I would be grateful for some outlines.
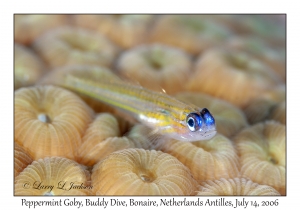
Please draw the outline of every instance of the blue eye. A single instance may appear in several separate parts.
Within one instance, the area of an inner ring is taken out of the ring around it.
[[[207,126],[210,126],[215,124],[215,120],[213,116],[212,116],[208,110],[209,109],[204,108],[203,110],[202,108],[201,115],[203,117],[204,121]]]
[[[196,113],[190,113],[186,118],[186,122],[189,129],[194,132],[194,131],[198,131],[202,125],[202,120],[200,116]]]
[[[189,128],[190,127],[194,127],[195,121],[193,118],[189,118],[187,123],[188,123]]]

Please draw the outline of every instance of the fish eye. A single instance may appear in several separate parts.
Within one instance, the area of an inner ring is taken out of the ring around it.
[[[205,124],[208,126],[214,125],[215,124],[215,120],[214,118],[208,110],[209,109],[203,108],[201,112],[201,115],[204,120]]]
[[[186,122],[190,131],[194,132],[195,131],[199,130],[202,124],[202,120],[200,116],[196,113],[190,113],[186,118]]]

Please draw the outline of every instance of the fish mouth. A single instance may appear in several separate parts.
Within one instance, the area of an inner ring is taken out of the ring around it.
[[[182,139],[178,139],[178,140],[190,142],[200,141],[205,140],[209,140],[213,138],[217,133],[217,131],[215,130],[209,130],[211,131],[207,131],[204,133],[193,136],[183,137],[180,138]]]
[[[203,134],[203,138],[204,140],[208,140],[214,137],[217,133],[217,131],[215,130],[210,130],[212,131],[208,131]]]
[[[186,142],[193,142],[197,141],[208,140],[214,137],[217,133],[217,131],[215,130],[210,130],[202,133],[192,132],[187,133],[189,134],[177,135],[170,135],[169,137],[173,138],[174,139]]]

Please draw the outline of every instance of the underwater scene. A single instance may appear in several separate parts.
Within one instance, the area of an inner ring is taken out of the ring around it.
[[[211,196],[286,195],[286,14],[253,15],[204,15],[192,14],[170,15],[90,14],[48,15],[14,14],[14,195],[100,195]]]

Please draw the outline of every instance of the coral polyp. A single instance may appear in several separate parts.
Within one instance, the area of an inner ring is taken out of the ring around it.
[[[285,111],[286,113],[285,106],[285,99],[286,95],[284,86],[281,85],[264,93],[250,101],[243,109],[244,112],[250,124],[253,124],[261,122],[268,120],[273,120],[271,119],[277,120],[282,123],[285,124]]]
[[[123,48],[130,48],[145,42],[147,39],[148,34],[150,25],[153,19],[153,15],[138,15],[121,14],[117,15],[76,15],[74,18],[75,25],[85,28],[87,28],[109,37],[112,41],[116,43]]]
[[[16,89],[23,87],[34,85],[42,76],[46,71],[45,71],[43,63],[41,59],[31,50],[22,45],[18,44],[15,44],[14,49],[15,50],[14,55],[14,87]]]
[[[15,195],[89,195],[91,194],[90,190],[91,188],[89,184],[90,175],[88,171],[83,167],[74,161],[65,158],[57,157],[49,157],[51,158],[46,158],[35,161],[24,169],[16,178],[15,183]]]
[[[101,35],[85,29],[72,27],[62,27],[44,34],[36,40],[35,39],[34,48],[41,56],[47,64],[51,67],[59,67],[69,65],[87,64],[96,65],[110,66],[118,52],[118,48],[105,37]]]
[[[195,193],[197,184],[190,173],[189,169],[178,161],[175,157],[160,151],[139,149],[128,149],[120,151],[111,154],[94,166],[92,173],[92,177],[93,192],[97,195],[194,195]],[[111,177],[115,177],[112,180]]]
[[[46,157],[55,156],[60,156],[74,159],[77,153],[78,148],[82,142],[82,136],[90,121],[92,122],[93,112],[79,97],[67,90],[53,86],[34,86],[36,87],[21,88],[15,92],[15,141],[24,147],[35,160]]]
[[[278,122],[270,121],[266,121],[268,122],[259,123],[245,129],[238,134],[235,138],[238,153],[240,157],[241,171],[241,176],[249,178],[255,182],[271,186],[284,195],[286,194],[286,164],[285,160],[286,156],[285,149],[286,147],[285,143],[286,135],[285,130],[285,126]]]
[[[229,41],[229,47],[240,50],[245,51],[250,53],[258,59],[262,61],[271,67],[271,69],[275,72],[281,77],[283,81],[286,79],[285,56],[285,50],[283,49],[272,49],[264,40],[254,36],[249,36],[247,37],[235,37]]]
[[[154,25],[151,35],[151,41],[165,44],[178,47],[192,54],[196,55],[200,54],[207,49],[215,46],[223,40],[227,38],[231,35],[231,31],[214,21],[202,15],[164,15],[159,18]]]
[[[189,81],[186,88],[190,91],[199,91],[225,100],[239,107],[243,107],[251,100],[258,96],[262,93],[281,84],[281,80],[277,74],[276,74],[266,65],[245,52],[241,51],[218,49],[214,49],[206,51],[199,56],[196,62],[193,76]],[[210,80],[206,78],[215,78]],[[232,94],[228,94],[229,91]]]
[[[14,37],[15,42],[20,43],[26,45],[30,45],[36,38],[40,36],[44,33],[48,31],[50,31],[60,26],[66,25],[69,21],[69,17],[66,15],[52,15],[30,14],[26,14],[22,15],[17,13],[14,17],[14,22],[15,26]]]
[[[177,158],[181,162],[189,168],[194,178],[200,183],[207,180],[211,180],[223,178],[233,178],[239,176],[239,164],[238,157],[233,144],[231,140],[220,134],[218,134],[210,140],[204,141],[198,141],[190,143],[188,142],[182,142],[174,140],[171,140],[164,142],[160,149],[164,152],[168,153]]]
[[[191,72],[192,65],[191,58],[188,54],[181,50],[181,49],[160,44],[151,44],[147,45],[141,45],[126,51],[119,58],[117,63],[118,73],[123,76],[135,82],[139,82],[142,86],[158,91],[164,89],[167,93],[172,94],[179,91],[183,90],[188,76]],[[155,81],[157,85],[153,87],[153,81]]]
[[[30,164],[31,164],[33,160],[31,156],[17,143],[15,141],[14,152],[14,175],[15,177],[21,172]]]
[[[103,159],[108,155],[113,152],[124,149],[131,148],[139,147],[139,145],[144,145],[145,149],[149,148],[149,142],[147,145],[148,140],[142,136],[134,136],[138,134],[131,129],[128,133],[126,130],[129,125],[125,121],[119,120],[111,114],[106,113],[102,113],[97,115],[94,121],[90,124],[85,133],[83,137],[83,143],[78,150],[78,161],[85,165],[91,166]],[[129,135],[122,135],[126,132]],[[127,125],[124,125],[125,122]]]

